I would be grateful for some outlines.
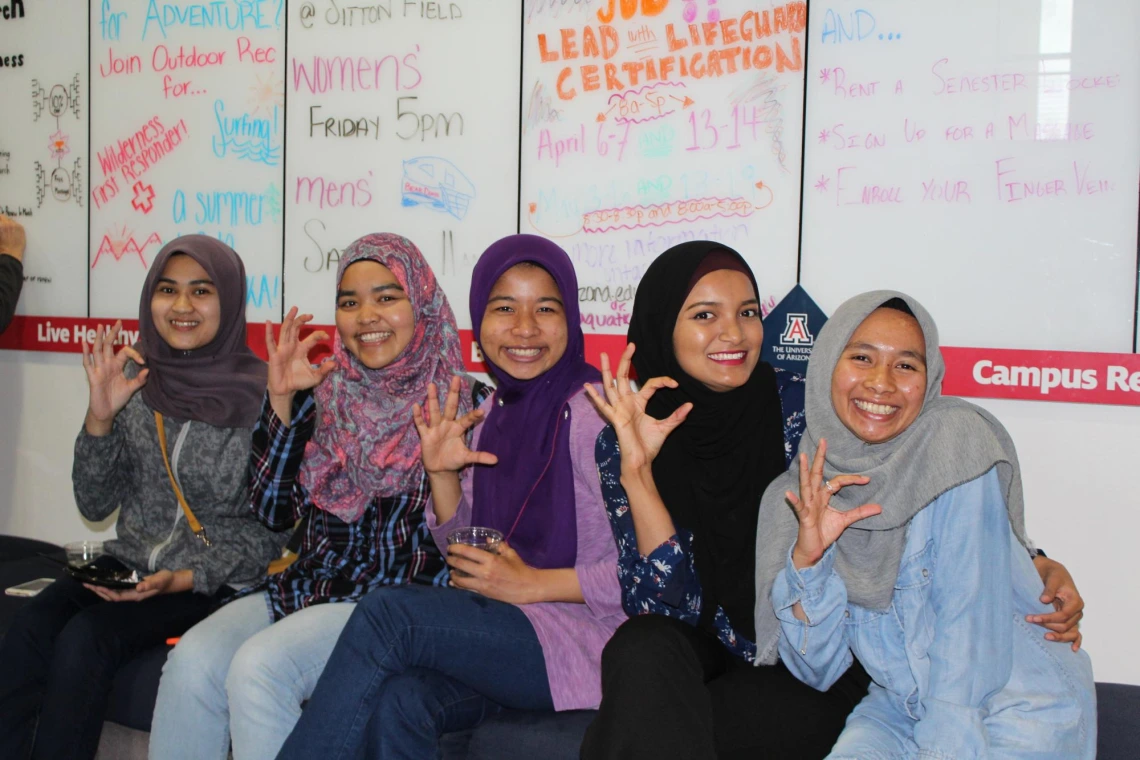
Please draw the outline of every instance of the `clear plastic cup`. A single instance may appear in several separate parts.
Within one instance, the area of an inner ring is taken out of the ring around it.
[[[75,568],[83,567],[104,554],[103,542],[86,540],[66,544],[64,548],[68,565]]]
[[[461,544],[475,547],[494,554],[499,554],[499,544],[504,540],[500,531],[490,528],[472,526],[453,530],[447,536],[448,545]],[[462,577],[470,577],[470,574],[456,568],[451,568],[452,574]]]

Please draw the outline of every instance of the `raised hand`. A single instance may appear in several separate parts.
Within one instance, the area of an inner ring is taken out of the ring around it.
[[[413,405],[413,420],[421,440],[422,461],[426,472],[430,475],[450,472],[454,473],[469,465],[476,464],[495,465],[498,460],[493,453],[472,451],[466,444],[466,432],[480,421],[485,414],[476,408],[457,419],[461,384],[459,376],[454,376],[451,381],[442,414],[439,407],[437,386],[433,383],[429,384],[426,411],[418,404]]]
[[[668,435],[682,423],[692,408],[692,403],[685,403],[665,419],[659,420],[646,413],[647,404],[657,390],[663,387],[677,388],[677,381],[667,377],[650,378],[635,394],[630,383],[629,373],[635,345],[630,342],[621,356],[616,379],[612,376],[608,354],[601,355],[604,400],[590,383],[585,386],[586,392],[604,418],[614,427],[621,450],[622,470],[632,472],[649,466],[659,452]]]
[[[0,214],[0,254],[8,255],[22,262],[26,246],[26,237],[24,228],[20,223],[4,214]]]
[[[101,436],[110,433],[115,416],[124,408],[134,394],[145,385],[149,370],[142,368],[134,379],[128,379],[123,372],[128,360],[132,360],[144,368],[145,360],[133,347],[123,347],[116,355],[113,348],[121,330],[121,321],[117,321],[106,333],[102,326],[97,327],[93,346],[88,346],[85,339],[81,344],[83,363],[89,386],[89,404],[86,423],[88,433]]]
[[[317,344],[328,340],[328,334],[317,330],[301,341],[300,332],[304,325],[314,319],[312,314],[297,314],[297,307],[292,307],[283,321],[279,341],[274,341],[271,323],[266,322],[266,342],[269,360],[268,389],[271,396],[291,396],[299,391],[315,387],[336,367],[336,359],[329,359],[314,368],[307,356]]]
[[[839,475],[825,482],[823,478],[823,469],[826,452],[826,441],[822,439],[809,470],[806,453],[801,452],[799,469],[800,491],[799,496],[789,491],[784,494],[793,507],[799,522],[799,534],[793,552],[793,563],[798,570],[814,565],[849,526],[858,521],[881,513],[882,507],[876,504],[866,504],[843,513],[829,506],[830,497],[849,485],[863,485],[869,482],[870,478],[860,475]]]

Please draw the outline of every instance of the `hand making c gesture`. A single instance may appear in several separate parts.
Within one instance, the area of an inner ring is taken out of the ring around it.
[[[87,416],[88,432],[95,435],[104,435],[110,432],[115,417],[126,405],[134,394],[145,385],[149,370],[142,368],[134,379],[128,379],[123,372],[128,360],[133,360],[143,368],[146,360],[132,347],[123,347],[117,355],[112,348],[121,330],[121,321],[117,321],[106,333],[102,326],[97,327],[93,346],[89,347],[85,339],[81,344],[83,363],[89,385],[89,406]]]
[[[336,367],[336,359],[329,359],[314,368],[307,355],[318,343],[328,340],[328,335],[322,331],[317,331],[300,340],[300,332],[304,325],[313,319],[312,314],[297,314],[298,308],[293,306],[287,314],[282,324],[279,341],[274,340],[271,322],[266,322],[266,341],[268,356],[268,390],[271,396],[291,396],[297,392],[315,387]]]
[[[678,382],[665,376],[649,379],[638,392],[633,391],[629,378],[631,360],[636,348],[631,342],[623,353],[619,363],[616,381],[611,373],[608,355],[603,353],[601,358],[604,400],[590,384],[585,385],[586,392],[604,418],[614,427],[621,450],[622,470],[632,472],[648,466],[655,459],[668,435],[682,423],[692,408],[692,403],[687,402],[674,411],[669,417],[659,420],[646,413],[647,404],[657,390],[663,387],[676,388]]]
[[[878,514],[883,510],[878,504],[865,504],[844,513],[829,506],[830,497],[849,485],[863,485],[869,482],[870,478],[860,475],[839,475],[827,482],[822,478],[827,445],[822,438],[809,471],[806,453],[800,452],[799,470],[800,490],[799,498],[789,490],[784,494],[793,507],[799,522],[799,533],[793,552],[793,563],[798,570],[814,565],[849,526],[858,521]]]
[[[494,465],[499,461],[493,453],[473,451],[466,444],[466,432],[483,419],[484,413],[476,408],[456,420],[459,405],[460,377],[454,376],[451,381],[442,415],[439,407],[437,386],[433,383],[429,384],[425,418],[425,409],[418,404],[413,405],[413,419],[421,440],[421,453],[425,471],[429,474],[448,472],[457,472],[468,465],[477,464]]]

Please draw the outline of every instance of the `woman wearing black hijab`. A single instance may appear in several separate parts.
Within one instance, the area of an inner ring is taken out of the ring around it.
[[[852,671],[825,694],[803,686],[781,666],[754,668],[754,563],[757,510],[766,485],[786,468],[782,410],[774,369],[759,360],[763,335],[755,278],[741,256],[720,244],[702,241],[683,244],[666,251],[650,266],[639,285],[618,382],[626,382],[630,357],[640,379],[671,377],[676,385],[648,383],[637,396],[648,415],[659,420],[657,440],[630,439],[631,418],[624,416],[617,389],[606,383],[610,402],[597,401],[618,432],[608,431],[598,453],[607,505],[621,552],[620,573],[629,620],[617,632],[603,654],[603,698],[598,717],[588,730],[581,755],[585,758],[619,758],[809,757],[825,755],[867,687],[862,672]],[[650,479],[643,478],[645,459],[652,459]],[[605,477],[607,470],[616,473],[620,455],[620,477]]]

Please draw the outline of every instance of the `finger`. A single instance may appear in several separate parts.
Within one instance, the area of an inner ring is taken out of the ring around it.
[[[419,404],[413,404],[412,412],[413,414],[413,422],[421,438],[425,435],[427,427],[423,415],[423,411]]]
[[[105,358],[110,359],[114,357],[114,345],[121,330],[122,325],[121,320],[117,320],[107,333],[105,339],[104,350],[105,354]]]
[[[425,407],[426,413],[426,418],[429,426],[433,426],[439,423],[440,417],[440,413],[438,399],[438,390],[435,383],[429,383],[428,388],[428,396]]]
[[[271,360],[275,356],[277,347],[274,336],[273,326],[271,320],[266,320],[265,325],[265,340],[268,356]]]
[[[1078,612],[1074,614],[1060,611],[1045,615],[1039,615],[1029,616],[1029,622],[1039,625],[1048,629],[1059,633],[1063,633],[1076,626],[1083,617],[1083,612]]]
[[[826,440],[821,438],[819,446],[817,448],[812,464],[810,481],[817,490],[821,486],[824,478],[823,472],[827,447]]]
[[[120,366],[125,366],[128,359],[133,361],[137,364],[141,365],[145,365],[145,360],[141,354],[134,348],[130,346],[125,346],[119,353],[118,358]]]
[[[328,340],[329,336],[326,332],[318,330],[311,333],[302,341],[298,345],[299,349],[304,351],[305,357],[317,345]]]
[[[92,348],[92,359],[93,365],[97,367],[101,365],[101,360],[103,356],[103,329],[101,325],[96,327],[94,342]]]
[[[810,485],[810,472],[806,452],[800,452],[799,473],[800,495],[806,499],[810,499],[813,492]]]
[[[670,388],[674,388],[678,387],[678,383],[670,377],[658,377],[652,378],[642,385],[638,395],[647,400],[652,397],[657,390],[663,387]]]
[[[1073,629],[1064,633],[1054,633],[1052,632],[1045,634],[1045,639],[1053,642],[1070,643],[1074,643],[1082,636],[1078,629]]]
[[[136,392],[145,385],[149,376],[149,369],[142,369],[135,378],[128,383],[128,388],[132,394]]]
[[[622,354],[619,363],[617,376],[618,384],[618,392],[624,395],[632,393],[629,378],[629,372],[631,364],[631,360],[635,350],[635,344],[629,343]]]
[[[614,388],[614,381],[609,358],[607,353],[602,352],[600,359],[601,365],[602,382],[603,392],[610,405],[615,405],[617,402],[617,394]]]
[[[494,465],[498,463],[498,459],[496,455],[490,452],[484,451],[475,451],[469,453],[466,459],[466,464],[471,464]]]
[[[686,402],[661,423],[669,433],[683,422],[693,408],[692,402]]]
[[[800,499],[791,491],[785,491],[785,499],[791,504],[798,517],[802,510],[802,505]]]
[[[449,585],[455,588],[466,590],[475,590],[474,582],[478,579],[468,576],[462,576],[456,573],[451,573],[449,581]]]
[[[1051,589],[1047,588],[1040,598],[1043,604],[1052,604],[1055,608],[1055,612],[1044,615],[1033,615],[1031,622],[1040,624],[1050,618],[1063,617],[1071,617],[1083,611],[1084,607],[1084,600],[1078,595],[1072,596],[1067,593],[1062,594]]]
[[[490,555],[485,551],[477,547],[466,544],[456,543],[448,546],[448,557],[461,557],[476,564],[482,564]]]
[[[87,341],[84,332],[84,337],[80,340],[81,346],[82,359],[85,369],[92,363],[91,358],[91,350]]]
[[[480,422],[484,418],[485,414],[482,410],[474,409],[455,421],[462,427],[463,430],[467,430]]]
[[[829,490],[825,484],[825,489],[832,495],[838,493],[843,487],[851,485],[866,485],[870,480],[868,477],[860,475],[851,475],[838,475],[826,481],[830,486]]]
[[[598,393],[592,384],[588,383],[584,385],[584,390],[586,394],[600,414],[609,422],[613,425],[613,409]]]
[[[475,577],[475,573],[479,572],[481,565],[474,560],[466,556],[451,552],[449,547],[449,553],[446,559],[447,564],[452,568],[457,570],[461,570],[472,577],[465,579],[469,582]],[[486,553],[475,549],[481,553]]]
[[[845,529],[854,523],[867,518],[880,514],[882,510],[881,506],[877,504],[865,504],[843,513],[843,525]]]
[[[1077,639],[1072,645],[1071,649],[1075,652],[1081,648],[1083,640],[1083,634],[1078,632]]]
[[[280,338],[282,346],[289,345],[293,338],[293,326],[298,310],[297,306],[293,306],[286,315],[282,323],[280,333]]]
[[[445,402],[444,415],[444,420],[455,420],[458,413],[459,404],[460,380],[459,376],[453,376],[451,380]]]
[[[337,363],[335,359],[331,357],[325,359],[318,365],[316,369],[321,381],[337,368]]]

